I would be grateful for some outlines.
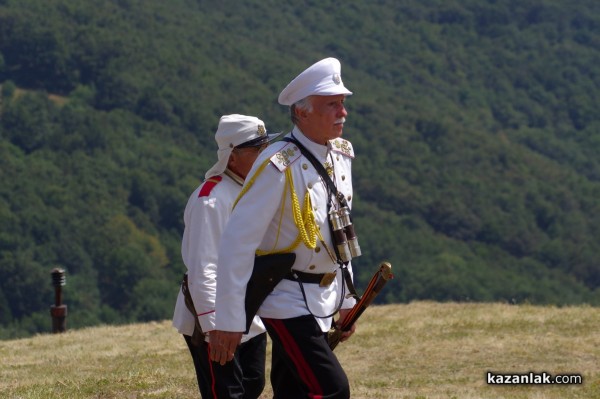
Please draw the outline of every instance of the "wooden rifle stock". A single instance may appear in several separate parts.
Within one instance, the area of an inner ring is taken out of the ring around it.
[[[328,333],[328,340],[330,348],[333,350],[340,341],[343,332],[350,330],[353,324],[354,324],[383,288],[387,281],[393,278],[393,275],[391,271],[391,264],[388,262],[382,262],[379,269],[374,275],[368,285],[359,301],[355,305],[346,316],[340,325],[335,324]]]

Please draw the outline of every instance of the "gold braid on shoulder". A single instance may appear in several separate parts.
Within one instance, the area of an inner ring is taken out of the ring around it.
[[[235,207],[241,198],[251,187],[254,183],[256,179],[262,172],[269,163],[271,159],[266,159],[259,167],[255,173],[247,182],[242,189],[235,201],[233,205],[233,209]]]
[[[282,207],[281,212],[279,226],[281,226],[281,221],[286,201],[286,195],[289,188],[292,205],[292,211],[295,224],[298,230],[298,236],[290,246],[280,249],[273,249],[268,251],[260,250],[256,250],[256,255],[262,256],[263,255],[292,252],[301,242],[309,249],[313,249],[316,247],[317,237],[321,237],[320,231],[317,227],[315,220],[309,193],[307,191],[305,195],[303,208],[301,209],[297,195],[294,188],[292,173],[289,167],[285,171],[286,186],[283,193]],[[256,179],[264,170],[271,160],[267,158],[257,169],[255,173],[247,182],[235,201],[233,207],[235,207],[239,201],[253,185]],[[279,228],[277,234],[276,245],[279,238]]]

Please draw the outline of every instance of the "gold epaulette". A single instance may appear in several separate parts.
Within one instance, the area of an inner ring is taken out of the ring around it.
[[[301,157],[301,153],[299,149],[295,144],[291,143],[287,143],[282,149],[278,151],[270,158],[270,162],[281,172],[284,172],[287,168],[291,164]]]
[[[344,139],[340,138],[335,138],[337,139],[330,140],[331,148],[332,151],[335,152],[340,153],[351,158],[354,158],[354,153],[352,145],[350,142]]]

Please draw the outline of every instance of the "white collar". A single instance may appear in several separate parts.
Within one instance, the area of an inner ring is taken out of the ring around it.
[[[327,157],[329,150],[329,145],[323,145],[316,143],[305,136],[300,129],[296,125],[292,131],[293,137],[295,138],[305,147],[313,154],[318,157],[323,159]]]
[[[243,186],[244,182],[244,179],[243,179],[228,168],[226,168],[224,172],[224,174],[228,176],[230,178],[236,183],[241,186]]]

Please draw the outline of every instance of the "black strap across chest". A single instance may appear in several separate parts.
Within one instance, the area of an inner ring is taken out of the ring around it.
[[[295,144],[299,149],[304,157],[308,159],[327,186],[329,193],[337,199],[341,206],[347,206],[347,202],[343,193],[339,192],[333,181],[323,166],[309,150],[296,139],[293,137],[285,137],[281,140]],[[344,280],[351,296],[360,299],[357,293],[347,267],[347,262],[342,262],[341,260],[336,246],[334,244],[334,249],[336,253],[342,274]],[[341,307],[345,294],[344,286],[342,283],[342,293],[340,298],[340,302],[336,309],[332,314],[325,316],[319,316],[315,315],[308,309],[311,314],[318,318],[325,318],[330,317],[336,313]],[[305,302],[308,306],[302,282],[297,278],[292,278],[299,282],[300,286]],[[328,214],[331,207],[331,201],[328,201],[327,206]],[[329,223],[330,229],[332,228],[331,223]]]
[[[299,141],[292,137],[286,137],[281,140],[295,144],[299,149],[304,157],[308,159],[313,166],[321,177],[326,185],[330,194],[334,196],[339,202],[341,206],[347,206],[347,202],[343,193],[339,192],[333,181],[327,172],[324,167],[308,149],[303,145]],[[330,209],[331,204],[328,200],[328,212]]]

